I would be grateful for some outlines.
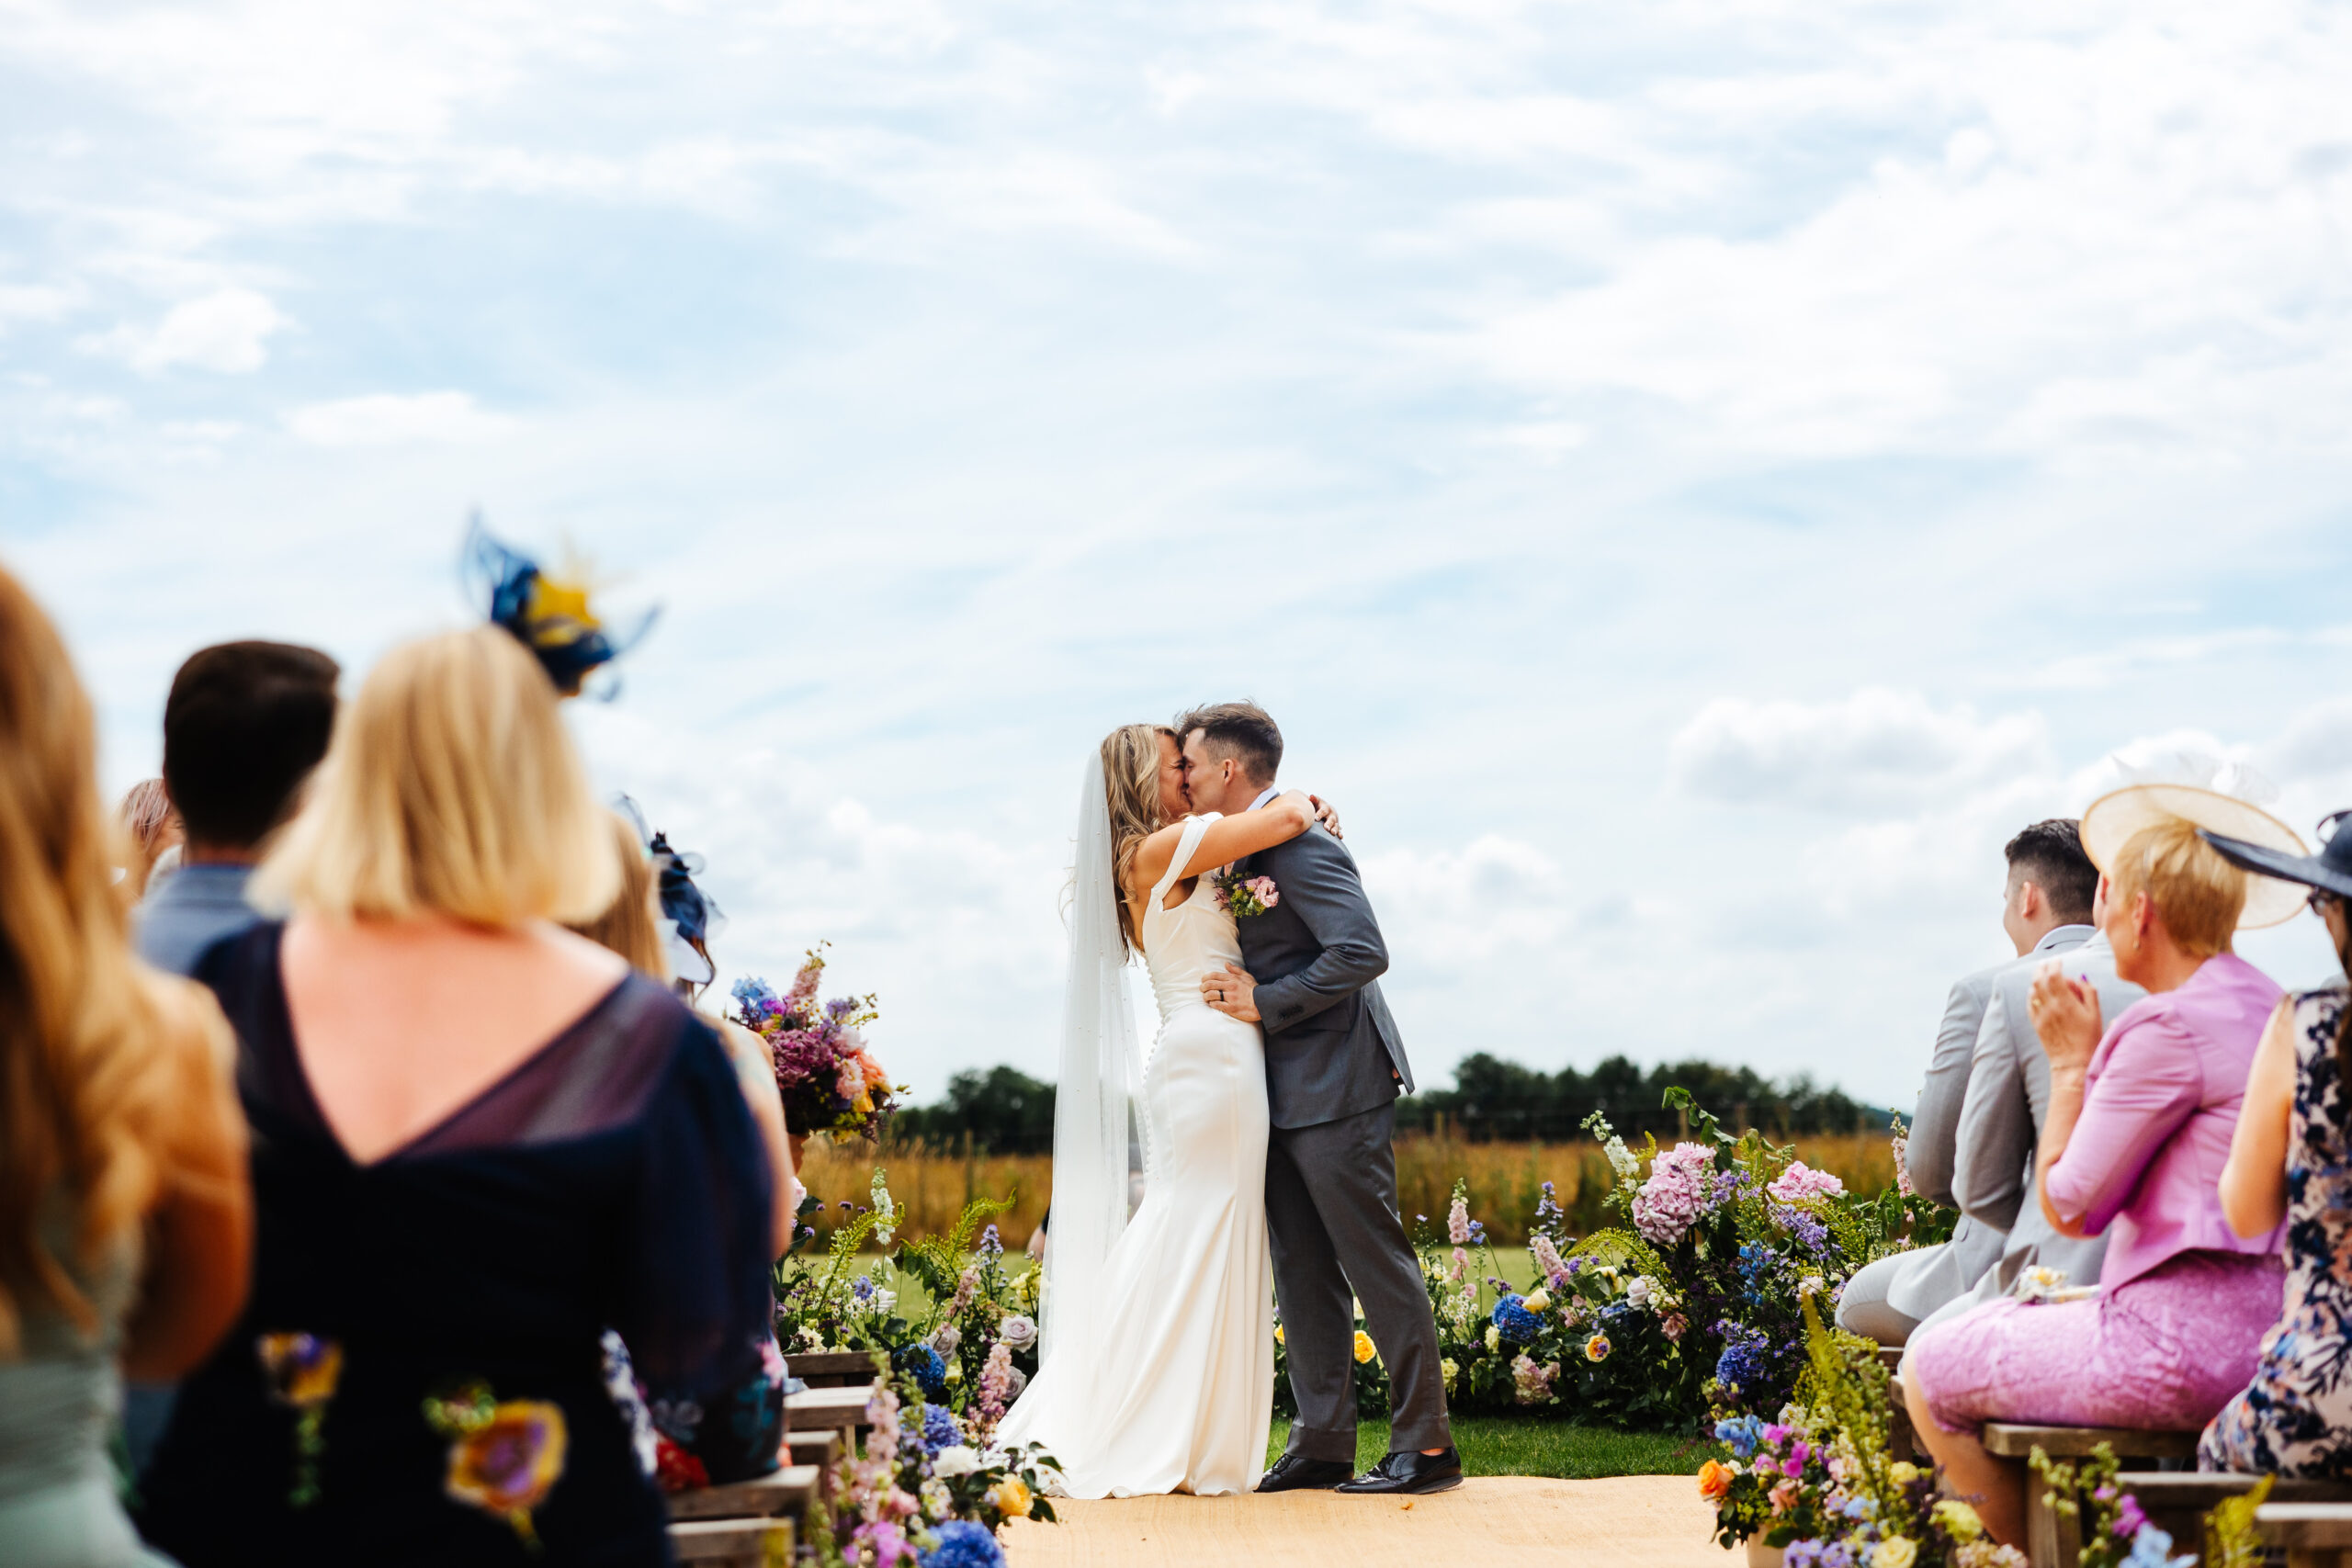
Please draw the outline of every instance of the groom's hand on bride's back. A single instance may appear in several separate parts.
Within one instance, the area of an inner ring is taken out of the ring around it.
[[[1261,1022],[1261,1018],[1254,1002],[1256,981],[1251,975],[1228,963],[1222,970],[1214,970],[1204,976],[1201,982],[1204,1001],[1213,1009],[1246,1022]]]

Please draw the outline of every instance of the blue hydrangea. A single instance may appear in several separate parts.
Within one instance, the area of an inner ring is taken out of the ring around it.
[[[1724,1346],[1715,1368],[1715,1378],[1724,1384],[1744,1386],[1762,1381],[1768,1374],[1767,1337],[1761,1330],[1721,1319],[1714,1327],[1724,1338]]]
[[[901,1347],[893,1353],[891,1359],[896,1369],[915,1378],[927,1401],[944,1401],[946,1393],[945,1366],[941,1357],[929,1345],[919,1342]]]
[[[1744,1461],[1752,1457],[1760,1439],[1762,1423],[1758,1416],[1748,1414],[1716,1423],[1713,1434],[1716,1439],[1727,1445],[1736,1458]]]
[[[951,1413],[944,1405],[927,1403],[923,1409],[921,1440],[926,1455],[935,1456],[944,1449],[964,1442],[964,1438]]]
[[[1801,1209],[1775,1205],[1771,1211],[1775,1223],[1794,1235],[1807,1248],[1817,1256],[1825,1256],[1834,1247],[1825,1225],[1819,1219]]]
[[[993,1533],[978,1522],[957,1520],[935,1526],[932,1531],[933,1545],[920,1555],[920,1568],[1004,1568],[1005,1559]]]
[[[1503,1340],[1514,1346],[1531,1343],[1541,1330],[1541,1320],[1522,1304],[1522,1298],[1516,1294],[1506,1293],[1498,1300],[1489,1319],[1498,1330]]]

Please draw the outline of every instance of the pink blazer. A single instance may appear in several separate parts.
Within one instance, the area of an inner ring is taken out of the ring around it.
[[[2100,1280],[2103,1290],[2119,1288],[2181,1253],[2196,1249],[2275,1256],[2281,1246],[2284,1225],[2252,1239],[2237,1237],[2224,1219],[2217,1194],[2254,1055],[2267,1020],[2283,994],[2280,987],[2242,958],[2225,953],[2206,961],[2183,986],[2140,999],[2111,1022],[2087,1069],[2085,1109],[2066,1148],[2045,1175],[2045,1189],[2055,1210],[2090,1234],[2110,1233]]]

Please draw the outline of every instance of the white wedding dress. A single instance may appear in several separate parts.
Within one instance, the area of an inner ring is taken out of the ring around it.
[[[1143,1129],[1146,1183],[1141,1205],[1111,1248],[1086,1310],[1086,1332],[1048,1342],[1045,1363],[998,1429],[1000,1443],[1041,1443],[1055,1456],[1074,1498],[1252,1491],[1266,1461],[1273,1380],[1272,1304],[1263,1191],[1269,1127],[1261,1030],[1206,1007],[1199,982],[1209,970],[1240,960],[1235,923],[1208,875],[1172,910],[1160,906],[1215,817],[1189,821],[1169,872],[1148,899],[1139,935],[1160,1014],[1160,1030],[1144,1073],[1137,1116]]]

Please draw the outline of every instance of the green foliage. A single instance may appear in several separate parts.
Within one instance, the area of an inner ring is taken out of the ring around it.
[[[2267,1552],[2256,1529],[2256,1512],[2269,1496],[2275,1477],[2264,1476],[2250,1491],[2223,1500],[2206,1515],[2203,1521],[2204,1568],[2257,1568],[2267,1561]]]

